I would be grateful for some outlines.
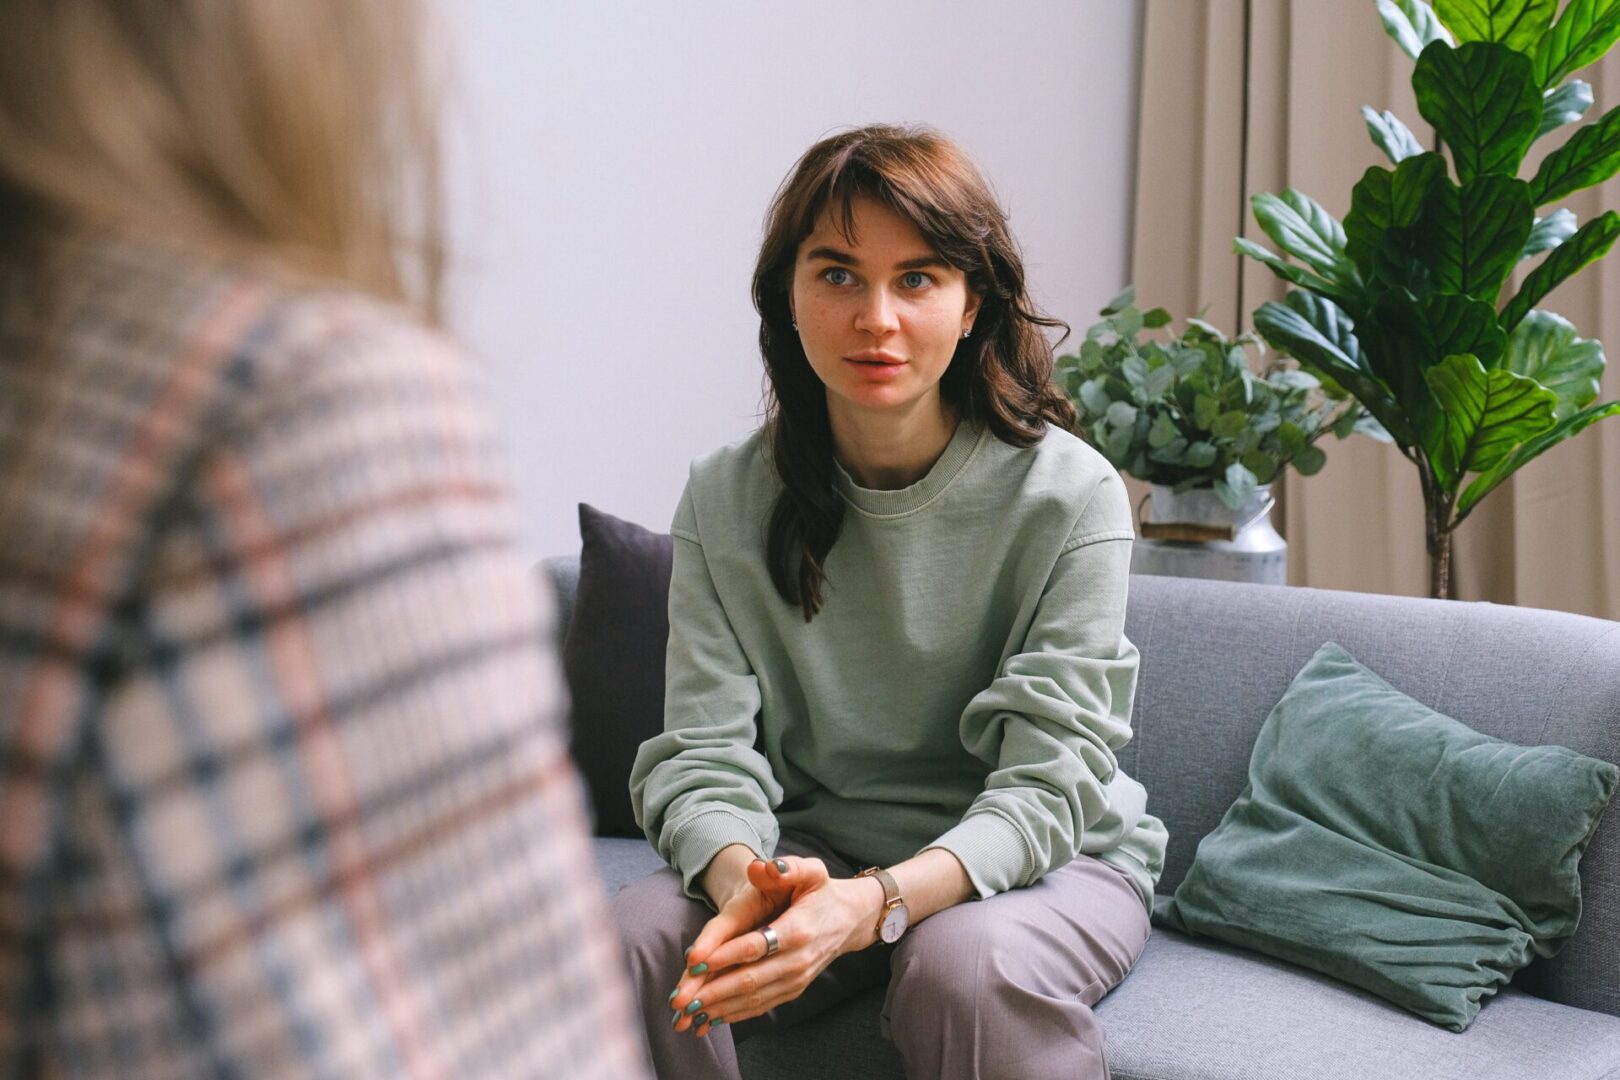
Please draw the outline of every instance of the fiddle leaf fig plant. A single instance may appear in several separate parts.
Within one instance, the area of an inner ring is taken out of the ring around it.
[[[1251,198],[1255,219],[1281,253],[1239,237],[1235,250],[1266,265],[1294,289],[1255,311],[1253,324],[1265,340],[1353,398],[1368,415],[1363,430],[1381,429],[1417,468],[1425,502],[1431,596],[1450,597],[1452,534],[1482,500],[1526,463],[1592,424],[1620,413],[1620,401],[1596,403],[1606,359],[1600,342],[1582,338],[1568,319],[1535,307],[1559,284],[1607,252],[1620,234],[1620,215],[1610,210],[1582,224],[1558,201],[1620,173],[1620,107],[1576,128],[1527,178],[1518,174],[1534,142],[1582,119],[1594,102],[1590,85],[1572,75],[1601,58],[1620,38],[1619,0],[1544,0],[1375,0],[1385,30],[1415,62],[1412,81],[1420,114],[1436,131],[1446,152],[1427,151],[1394,113],[1362,107],[1368,133],[1391,164],[1369,168],[1355,185],[1342,225],[1306,194],[1293,190]],[[1511,274],[1525,260],[1536,260],[1517,289],[1505,289]]]
[[[1265,347],[1253,334],[1230,338],[1202,319],[1188,318],[1184,332],[1161,341],[1141,339],[1141,331],[1168,327],[1172,317],[1162,307],[1143,312],[1136,307],[1134,288],[1129,288],[1100,312],[1103,320],[1089,328],[1079,353],[1056,358],[1055,378],[1077,407],[1081,432],[1116,468],[1151,484],[1172,486],[1178,492],[1200,487],[1212,488],[1227,507],[1241,509],[1259,485],[1269,484],[1290,464],[1303,475],[1315,474],[1325,463],[1325,453],[1313,444],[1331,430],[1347,437],[1364,414],[1337,386],[1327,386],[1293,362],[1277,357],[1258,375],[1251,370],[1249,347],[1264,355]]]

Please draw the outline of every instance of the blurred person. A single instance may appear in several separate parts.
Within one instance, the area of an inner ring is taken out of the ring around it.
[[[580,787],[564,751],[562,697],[548,602],[529,569],[480,375],[435,326],[440,262],[434,111],[418,4],[394,0],[0,0],[0,1076],[638,1077],[646,1067],[586,836]]]
[[[1030,301],[1021,255],[988,184],[957,145],[932,130],[875,126],[832,135],[805,152],[772,202],[752,285],[770,394],[764,423],[751,435],[696,460],[675,513],[664,732],[641,745],[630,781],[638,821],[670,866],[624,888],[613,900],[659,1076],[737,1078],[736,1042],[805,1019],[870,986],[888,986],[881,1021],[913,1078],[1106,1078],[1103,1031],[1091,1008],[1124,979],[1145,947],[1168,834],[1115,756],[1128,742],[1139,651],[1124,634],[1132,520],[1121,476],[1072,432],[1074,409],[1052,382],[1051,326]]]

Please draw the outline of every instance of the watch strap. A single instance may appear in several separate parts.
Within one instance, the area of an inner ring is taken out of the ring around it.
[[[874,929],[875,935],[881,939],[883,925],[889,913],[902,904],[903,900],[898,884],[890,873],[885,869],[873,866],[859,872],[855,877],[875,877],[884,891],[884,902]]]

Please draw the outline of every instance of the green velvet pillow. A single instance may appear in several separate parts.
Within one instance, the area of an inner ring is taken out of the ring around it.
[[[1305,966],[1365,989],[1453,1031],[1465,1030],[1489,996],[1535,956],[1554,956],[1576,929],[1582,909],[1578,863],[1620,778],[1620,767],[1558,746],[1523,747],[1488,737],[1401,694],[1330,641],[1308,662],[1264,722],[1251,757],[1248,784],[1216,829],[1200,842],[1193,864],[1174,895],[1156,900],[1153,924],[1218,939]]]

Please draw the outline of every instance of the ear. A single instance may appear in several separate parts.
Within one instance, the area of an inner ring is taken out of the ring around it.
[[[970,289],[967,296],[967,300],[963,316],[963,330],[970,329],[977,318],[983,299],[983,294]]]

